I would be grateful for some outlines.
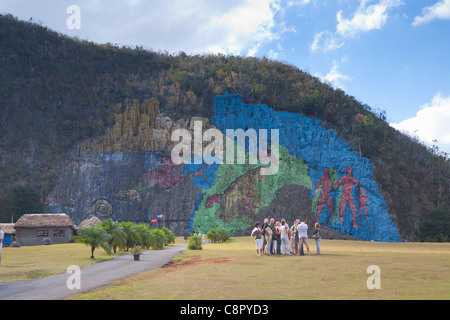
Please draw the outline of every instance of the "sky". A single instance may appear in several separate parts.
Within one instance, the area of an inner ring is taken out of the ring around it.
[[[176,54],[182,51],[188,54],[217,53],[272,59],[290,64],[345,92],[378,113],[385,113],[387,120],[391,125],[430,146],[437,146],[441,153],[450,153],[450,0],[225,0],[40,0],[0,0],[0,14],[10,13],[21,20],[32,21],[64,34],[97,43],[108,43]]]

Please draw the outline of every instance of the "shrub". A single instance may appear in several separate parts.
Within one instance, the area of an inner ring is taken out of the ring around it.
[[[223,229],[219,229],[218,231],[217,229],[217,237],[219,242],[224,242],[228,240],[229,238],[228,232],[227,231]]]
[[[175,243],[175,238],[176,240],[175,234],[169,229],[165,227],[163,227],[162,230],[165,234],[166,238],[166,241],[165,245],[172,244],[170,243]]]
[[[228,232],[226,230],[222,229],[211,229],[207,232],[206,237],[211,240],[210,241],[214,243],[217,242],[224,242],[228,240],[229,238]]]
[[[133,255],[140,255],[142,254],[142,250],[141,246],[135,246],[135,247],[131,249],[132,256]]]
[[[200,236],[194,235],[189,238],[188,249],[191,250],[202,250],[202,240]]]
[[[210,240],[213,243],[217,242],[217,231],[215,229],[211,229],[207,232],[206,237],[206,238]]]
[[[150,245],[153,250],[161,250],[164,248],[164,244],[167,242],[167,238],[164,232],[165,231],[163,231],[159,229],[152,229],[151,232],[152,238],[151,236]]]

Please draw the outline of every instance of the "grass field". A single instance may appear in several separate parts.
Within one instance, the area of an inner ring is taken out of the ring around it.
[[[424,243],[387,243],[328,240],[321,241],[322,255],[315,255],[315,242],[310,239],[311,256],[256,256],[254,239],[247,238],[233,238],[226,243],[205,245],[202,251],[186,251],[175,259],[174,263],[164,268],[117,281],[111,285],[93,291],[89,293],[72,296],[71,299],[170,299],[197,300],[201,299],[260,300],[339,299],[450,299],[450,244]],[[369,276],[366,269],[371,265],[378,265],[381,271],[381,289],[368,290],[366,282]]]
[[[90,247],[83,244],[74,243],[68,244],[56,244],[48,246],[25,246],[18,248],[2,248],[2,262],[0,268],[0,282],[6,281],[27,280],[46,277],[64,272],[66,271],[68,266],[75,265],[82,267],[114,258],[116,255],[109,255],[102,249],[96,249],[94,254],[95,260],[90,260]]]

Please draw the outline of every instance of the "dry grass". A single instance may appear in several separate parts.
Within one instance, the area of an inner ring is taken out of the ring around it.
[[[73,265],[77,265],[81,267],[96,263],[102,261],[114,258],[116,255],[107,255],[103,249],[96,249],[94,254],[95,260],[90,260],[90,247],[83,244],[72,243],[68,244],[56,244],[48,246],[25,246],[18,248],[3,248],[2,259],[0,269],[0,282],[4,281],[27,280],[45,277],[61,273],[66,271],[68,266]]]
[[[263,300],[332,299],[450,299],[450,244],[420,243],[376,243],[351,241],[321,240],[322,255],[314,255],[315,246],[314,241],[310,241],[312,251],[310,256],[256,256],[254,241],[248,238],[235,238],[224,244],[205,244],[203,251],[188,251],[177,257],[173,264],[167,267],[118,281],[112,285],[98,289],[86,294],[73,296],[72,299],[184,299],[188,300],[213,299]],[[381,290],[369,290],[365,284],[369,276],[366,272],[369,265],[378,265],[381,270]]]

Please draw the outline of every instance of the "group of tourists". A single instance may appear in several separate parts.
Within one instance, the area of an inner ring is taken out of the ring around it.
[[[306,247],[309,256],[310,252],[308,236],[308,226],[305,220],[296,219],[290,228],[283,217],[280,222],[272,218],[270,220],[266,218],[262,226],[259,222],[255,223],[254,228],[250,235],[255,237],[257,256],[268,255],[304,255],[303,243]],[[313,237],[315,240],[317,250],[317,254],[320,254],[320,225],[316,222]]]

